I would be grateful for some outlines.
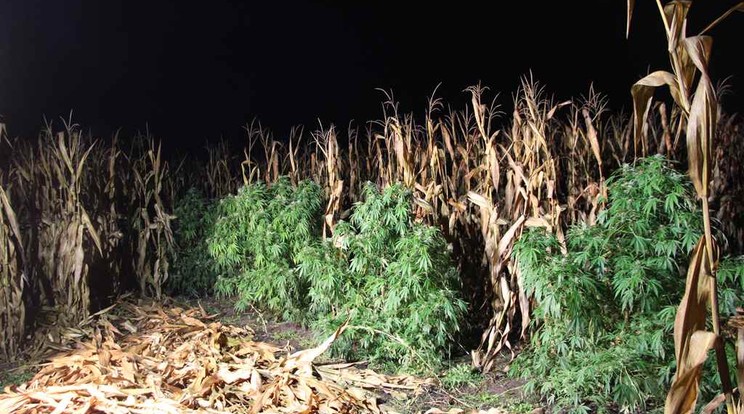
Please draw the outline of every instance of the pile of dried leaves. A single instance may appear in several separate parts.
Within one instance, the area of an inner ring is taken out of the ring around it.
[[[81,327],[60,336],[68,339],[68,346],[55,345],[60,351],[28,383],[15,387],[7,387],[0,397],[0,412],[6,413],[253,413],[332,413],[381,412],[376,399],[380,392],[416,392],[432,382],[406,376],[390,377],[359,369],[352,364],[316,365],[313,361],[325,351],[346,327],[341,327],[319,347],[290,354],[287,350],[252,340],[253,332],[248,328],[223,325],[201,309],[165,308],[157,304],[126,301],[92,316]]]

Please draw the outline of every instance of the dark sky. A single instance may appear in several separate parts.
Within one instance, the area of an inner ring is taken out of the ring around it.
[[[169,143],[183,142],[189,145],[222,136],[241,139],[241,126],[255,117],[281,135],[292,125],[301,123],[314,127],[318,118],[344,126],[352,119],[365,121],[379,116],[383,95],[374,88],[392,89],[403,110],[423,112],[428,95],[441,82],[440,94],[459,107],[469,101],[462,89],[479,81],[501,95],[500,103],[508,105],[521,77],[529,72],[561,99],[585,94],[593,81],[597,90],[607,93],[614,108],[630,107],[629,87],[649,69],[667,69],[663,31],[654,1],[638,1],[630,39],[625,40],[625,0],[541,2],[537,1],[491,2],[488,7],[477,1],[432,2],[410,7],[409,2],[192,1],[80,1],[0,0],[0,111],[12,135],[35,136],[45,117],[56,120],[74,110],[73,120],[106,137],[118,126],[129,132],[148,128]],[[730,75],[735,97],[724,102],[730,111],[743,113],[744,69],[732,57],[741,54],[744,14],[738,13],[714,30],[714,77],[719,80]],[[733,1],[697,0],[691,14],[691,34],[727,7]]]

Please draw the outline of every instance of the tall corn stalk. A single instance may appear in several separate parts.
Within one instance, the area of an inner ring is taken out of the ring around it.
[[[43,133],[36,148],[29,146],[19,149],[14,161],[18,183],[17,192],[26,203],[26,214],[37,218],[34,223],[36,236],[28,239],[31,244],[29,251],[36,252],[30,259],[34,263],[33,279],[46,302],[59,308],[61,323],[69,325],[79,322],[88,316],[90,308],[89,265],[94,254],[102,255],[101,241],[83,202],[86,173],[86,162],[95,144],[86,145],[77,126],[67,123],[64,131],[54,134],[50,125]]]
[[[591,88],[588,96],[579,103],[571,103],[568,118],[564,125],[563,148],[559,149],[558,154],[573,154],[567,157],[559,157],[557,172],[561,176],[555,181],[564,188],[557,188],[558,193],[565,194],[566,200],[564,220],[569,223],[583,222],[593,226],[599,213],[604,206],[603,200],[607,198],[603,169],[607,167],[603,160],[607,159],[615,168],[621,164],[618,152],[612,145],[613,141],[609,138],[600,141],[600,137],[607,137],[614,134],[605,133],[603,129],[607,127],[601,119],[605,111],[606,100]]]
[[[9,360],[14,357],[19,349],[19,345],[24,333],[26,322],[25,304],[23,300],[24,292],[26,288],[25,255],[19,223],[8,196],[3,187],[7,183],[5,172],[0,169],[0,359]],[[5,125],[0,122],[0,148],[6,152],[10,152],[10,148],[6,151],[3,144],[9,143],[5,135]],[[0,157],[0,168],[5,165]]]
[[[254,120],[254,121],[244,127],[247,133],[248,144],[244,149],[244,159],[241,164],[241,169],[243,181],[243,185],[248,185],[261,178],[261,162],[254,159],[255,146],[258,141],[264,143],[267,141],[263,134],[270,134],[261,125]],[[266,146],[264,146],[264,150],[266,151]],[[269,169],[267,166],[266,168],[267,172]]]
[[[481,229],[485,243],[485,253],[489,268],[493,315],[477,350],[473,352],[473,364],[486,372],[492,369],[498,355],[503,347],[513,349],[509,339],[517,314],[521,315],[520,337],[525,335],[530,319],[529,304],[516,266],[510,266],[513,246],[525,226],[542,226],[553,232],[561,232],[560,208],[557,191],[557,161],[552,143],[560,142],[559,129],[552,127],[554,113],[561,107],[542,97],[542,91],[535,83],[524,80],[515,107],[512,126],[505,147],[501,147],[501,153],[508,167],[503,195],[499,194],[499,173],[500,167],[496,153],[496,134],[486,131],[484,118],[485,114],[484,107],[479,105],[479,91],[473,91],[473,103],[479,134],[484,141],[484,157],[479,168],[482,172],[475,190],[468,193],[469,199],[480,207]]]
[[[290,166],[289,176],[293,185],[297,185],[300,180],[299,161],[299,153],[303,136],[304,128],[300,127],[292,127],[288,137],[288,150],[285,163],[288,161]]]
[[[23,299],[24,291],[26,287],[24,267],[24,253],[20,229],[15,213],[11,206],[10,201],[2,186],[3,178],[0,173],[0,350],[3,358],[9,360],[14,357],[17,352],[24,333],[26,320],[25,305]]]
[[[709,201],[713,162],[712,142],[716,134],[719,107],[716,94],[708,70],[713,38],[704,34],[735,10],[744,11],[744,2],[738,3],[696,36],[686,36],[687,18],[692,1],[672,1],[665,4],[656,1],[665,29],[672,72],[656,71],[638,81],[632,88],[636,140],[645,148],[646,134],[644,127],[654,88],[667,85],[675,103],[681,110],[679,129],[686,129],[687,150],[689,174],[701,203],[703,213],[704,231],[694,250],[687,274],[686,289],[675,319],[674,336],[677,370],[665,404],[665,413],[685,413],[694,411],[703,366],[708,350],[714,349],[728,414],[741,411],[741,404],[735,404],[721,329],[716,280],[719,256],[719,248],[712,234]],[[629,30],[634,1],[628,0],[628,26]],[[710,307],[710,320],[713,332],[707,330],[708,311]]]
[[[344,189],[344,182],[340,177],[340,170],[339,147],[335,127],[324,129],[321,124],[321,129],[312,134],[314,140],[317,148],[323,156],[324,162],[317,164],[318,168],[323,168],[323,172],[319,172],[318,176],[323,178],[317,182],[322,185],[325,189],[328,202],[324,214],[323,233],[323,237],[330,237],[336,224],[341,207],[342,196]]]
[[[207,146],[208,156],[207,163],[205,167],[206,183],[206,194],[211,199],[219,199],[234,192],[237,188],[237,182],[234,178],[230,166],[231,159],[229,147],[226,141],[222,140],[214,147]],[[179,174],[172,174],[173,177]]]
[[[93,207],[100,236],[102,252],[102,256],[97,268],[100,273],[95,275],[92,285],[96,287],[95,298],[101,307],[107,306],[110,301],[123,290],[125,261],[124,256],[125,252],[123,240],[125,230],[121,224],[126,206],[121,201],[126,198],[126,191],[127,183],[122,183],[119,171],[125,166],[121,163],[122,153],[118,146],[118,134],[115,134],[108,149],[101,148],[94,155],[97,165],[93,166],[89,174],[91,183],[88,187],[87,192],[89,197],[94,196],[95,200]],[[91,184],[97,183],[97,188]]]
[[[167,162],[162,161],[160,143],[156,147],[154,139],[148,138],[149,147],[146,152],[132,162],[132,168],[136,202],[132,222],[132,227],[137,233],[134,249],[134,268],[141,294],[146,295],[152,295],[158,299],[162,298],[162,289],[168,278],[169,262],[174,246],[173,236],[170,223],[175,217],[170,214],[171,209],[162,197],[168,169]]]
[[[744,251],[744,228],[741,224],[744,220],[744,196],[744,182],[740,179],[744,174],[744,167],[738,158],[733,157],[729,155],[744,153],[744,119],[740,116],[725,116],[720,118],[717,130],[717,140],[714,151],[714,157],[715,161],[712,167],[712,179],[711,183],[712,205],[715,206],[716,218],[729,243],[729,251],[739,252]]]

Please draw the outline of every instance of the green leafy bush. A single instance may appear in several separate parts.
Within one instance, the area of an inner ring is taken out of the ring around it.
[[[576,225],[567,232],[567,254],[563,255],[556,237],[534,229],[527,231],[515,245],[514,254],[523,277],[525,289],[535,300],[531,348],[518,357],[511,372],[528,380],[525,391],[539,393],[549,403],[572,412],[605,411],[610,408],[631,412],[661,408],[673,368],[674,354],[672,332],[676,308],[684,291],[688,256],[702,232],[702,217],[685,176],[672,169],[661,156],[639,160],[634,166],[625,165],[608,180],[608,204],[594,226]],[[744,265],[739,260],[722,263],[719,279],[724,285],[721,294],[722,315],[730,315],[741,302]]]
[[[209,239],[209,251],[219,272],[215,290],[222,295],[237,295],[238,310],[254,305],[296,321],[313,323],[321,336],[333,332],[351,316],[351,327],[335,342],[334,352],[350,358],[367,358],[376,363],[394,363],[398,368],[435,366],[452,344],[467,305],[458,297],[458,274],[450,258],[445,241],[437,229],[413,221],[411,193],[398,184],[381,193],[370,183],[364,191],[365,201],[355,206],[350,221],[337,223],[333,240],[323,241],[320,235],[322,212],[320,187],[306,180],[295,188],[283,177],[270,187],[260,183],[244,187],[234,196],[228,196],[219,203],[219,215]]]
[[[350,315],[352,327],[334,344],[334,352],[350,358],[366,358],[377,363],[393,363],[398,368],[422,368],[437,365],[452,344],[466,308],[465,304],[458,296],[458,274],[451,260],[445,241],[437,229],[414,221],[411,212],[411,193],[400,185],[390,186],[381,193],[369,182],[364,189],[364,201],[356,204],[349,222],[343,221],[336,226],[333,242],[306,248],[299,264],[300,273],[309,283],[310,308],[317,320],[316,325],[323,332],[331,332]]]
[[[301,320],[305,317],[309,299],[307,295],[308,287],[296,268],[298,255],[303,248],[318,242],[321,219],[322,190],[318,185],[310,181],[302,181],[295,188],[286,177],[282,177],[270,187],[261,182],[242,187],[236,195],[229,195],[219,202],[218,217],[209,240],[209,253],[214,260],[218,271],[218,278],[215,287],[217,293],[224,295],[237,295],[236,309],[241,310],[253,304],[293,320]]]
[[[177,245],[176,252],[167,284],[168,294],[180,294],[194,296],[199,296],[211,293],[216,279],[216,274],[213,261],[209,255],[206,239],[211,232],[216,218],[216,209],[215,204],[211,203],[195,188],[191,188],[177,202],[174,210],[177,218],[175,222],[174,237]]]

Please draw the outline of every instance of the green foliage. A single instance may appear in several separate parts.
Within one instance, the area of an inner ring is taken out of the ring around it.
[[[192,296],[199,296],[211,293],[216,279],[216,275],[213,261],[209,255],[206,239],[211,232],[215,221],[217,211],[214,203],[210,203],[196,188],[190,188],[177,202],[174,210],[176,217],[174,235],[177,247],[170,274],[167,284],[168,294],[180,294]]]
[[[672,332],[676,308],[683,294],[689,253],[702,232],[702,217],[685,176],[673,170],[661,156],[639,160],[634,166],[625,165],[608,180],[608,204],[594,226],[576,225],[567,232],[567,254],[563,255],[556,237],[534,229],[526,232],[515,245],[514,256],[521,270],[526,291],[535,298],[531,349],[520,356],[512,367],[512,373],[527,378],[526,393],[538,392],[549,403],[573,412],[605,411],[612,407],[631,412],[662,406],[674,359]],[[731,314],[742,299],[742,262],[724,262],[720,271],[722,315]]]
[[[339,222],[335,229],[334,246],[329,243],[313,246],[305,250],[299,267],[300,273],[309,283],[310,306],[317,319],[316,326],[323,332],[331,332],[348,317],[352,316],[351,327],[334,345],[334,351],[349,358],[363,357],[377,363],[392,363],[398,368],[433,368],[448,351],[466,308],[465,304],[458,296],[458,274],[452,263],[445,241],[437,229],[414,221],[411,212],[411,193],[400,185],[390,186],[381,193],[369,182],[364,189],[364,201],[356,204],[349,222]]]
[[[238,296],[236,307],[240,311],[253,304],[273,312],[282,314],[286,319],[303,320],[308,307],[307,284],[296,269],[298,256],[302,249],[316,242],[322,213],[321,206],[322,196],[321,187],[310,181],[302,181],[294,188],[287,177],[283,177],[269,187],[262,182],[242,187],[237,194],[222,199],[219,205],[219,215],[209,239],[209,253],[214,260],[219,274],[215,288],[218,294]]]
[[[322,241],[319,233],[321,221],[321,189],[310,181],[301,182],[296,189],[283,177],[270,187],[260,183],[242,188],[236,196],[228,196],[219,203],[219,215],[209,239],[209,251],[219,273],[215,291],[224,295],[237,294],[236,308],[241,309],[253,304],[293,320],[314,323],[321,335],[329,335],[351,316],[351,326],[334,344],[335,354],[353,358],[367,358],[376,363],[394,363],[398,368],[432,366],[438,362],[451,344],[467,305],[457,297],[458,276],[449,255],[445,241],[437,229],[414,222],[411,213],[411,194],[400,185],[392,186],[381,193],[370,183],[365,190],[365,201],[356,205],[350,221],[337,224],[333,241]]]
[[[0,371],[0,389],[4,389],[6,387],[16,385],[20,385],[27,382],[32,379],[36,372],[30,367],[25,366],[21,366],[13,369]]]
[[[443,387],[450,390],[454,390],[463,387],[476,387],[484,381],[484,377],[470,364],[463,363],[453,366],[446,371],[440,380]]]

